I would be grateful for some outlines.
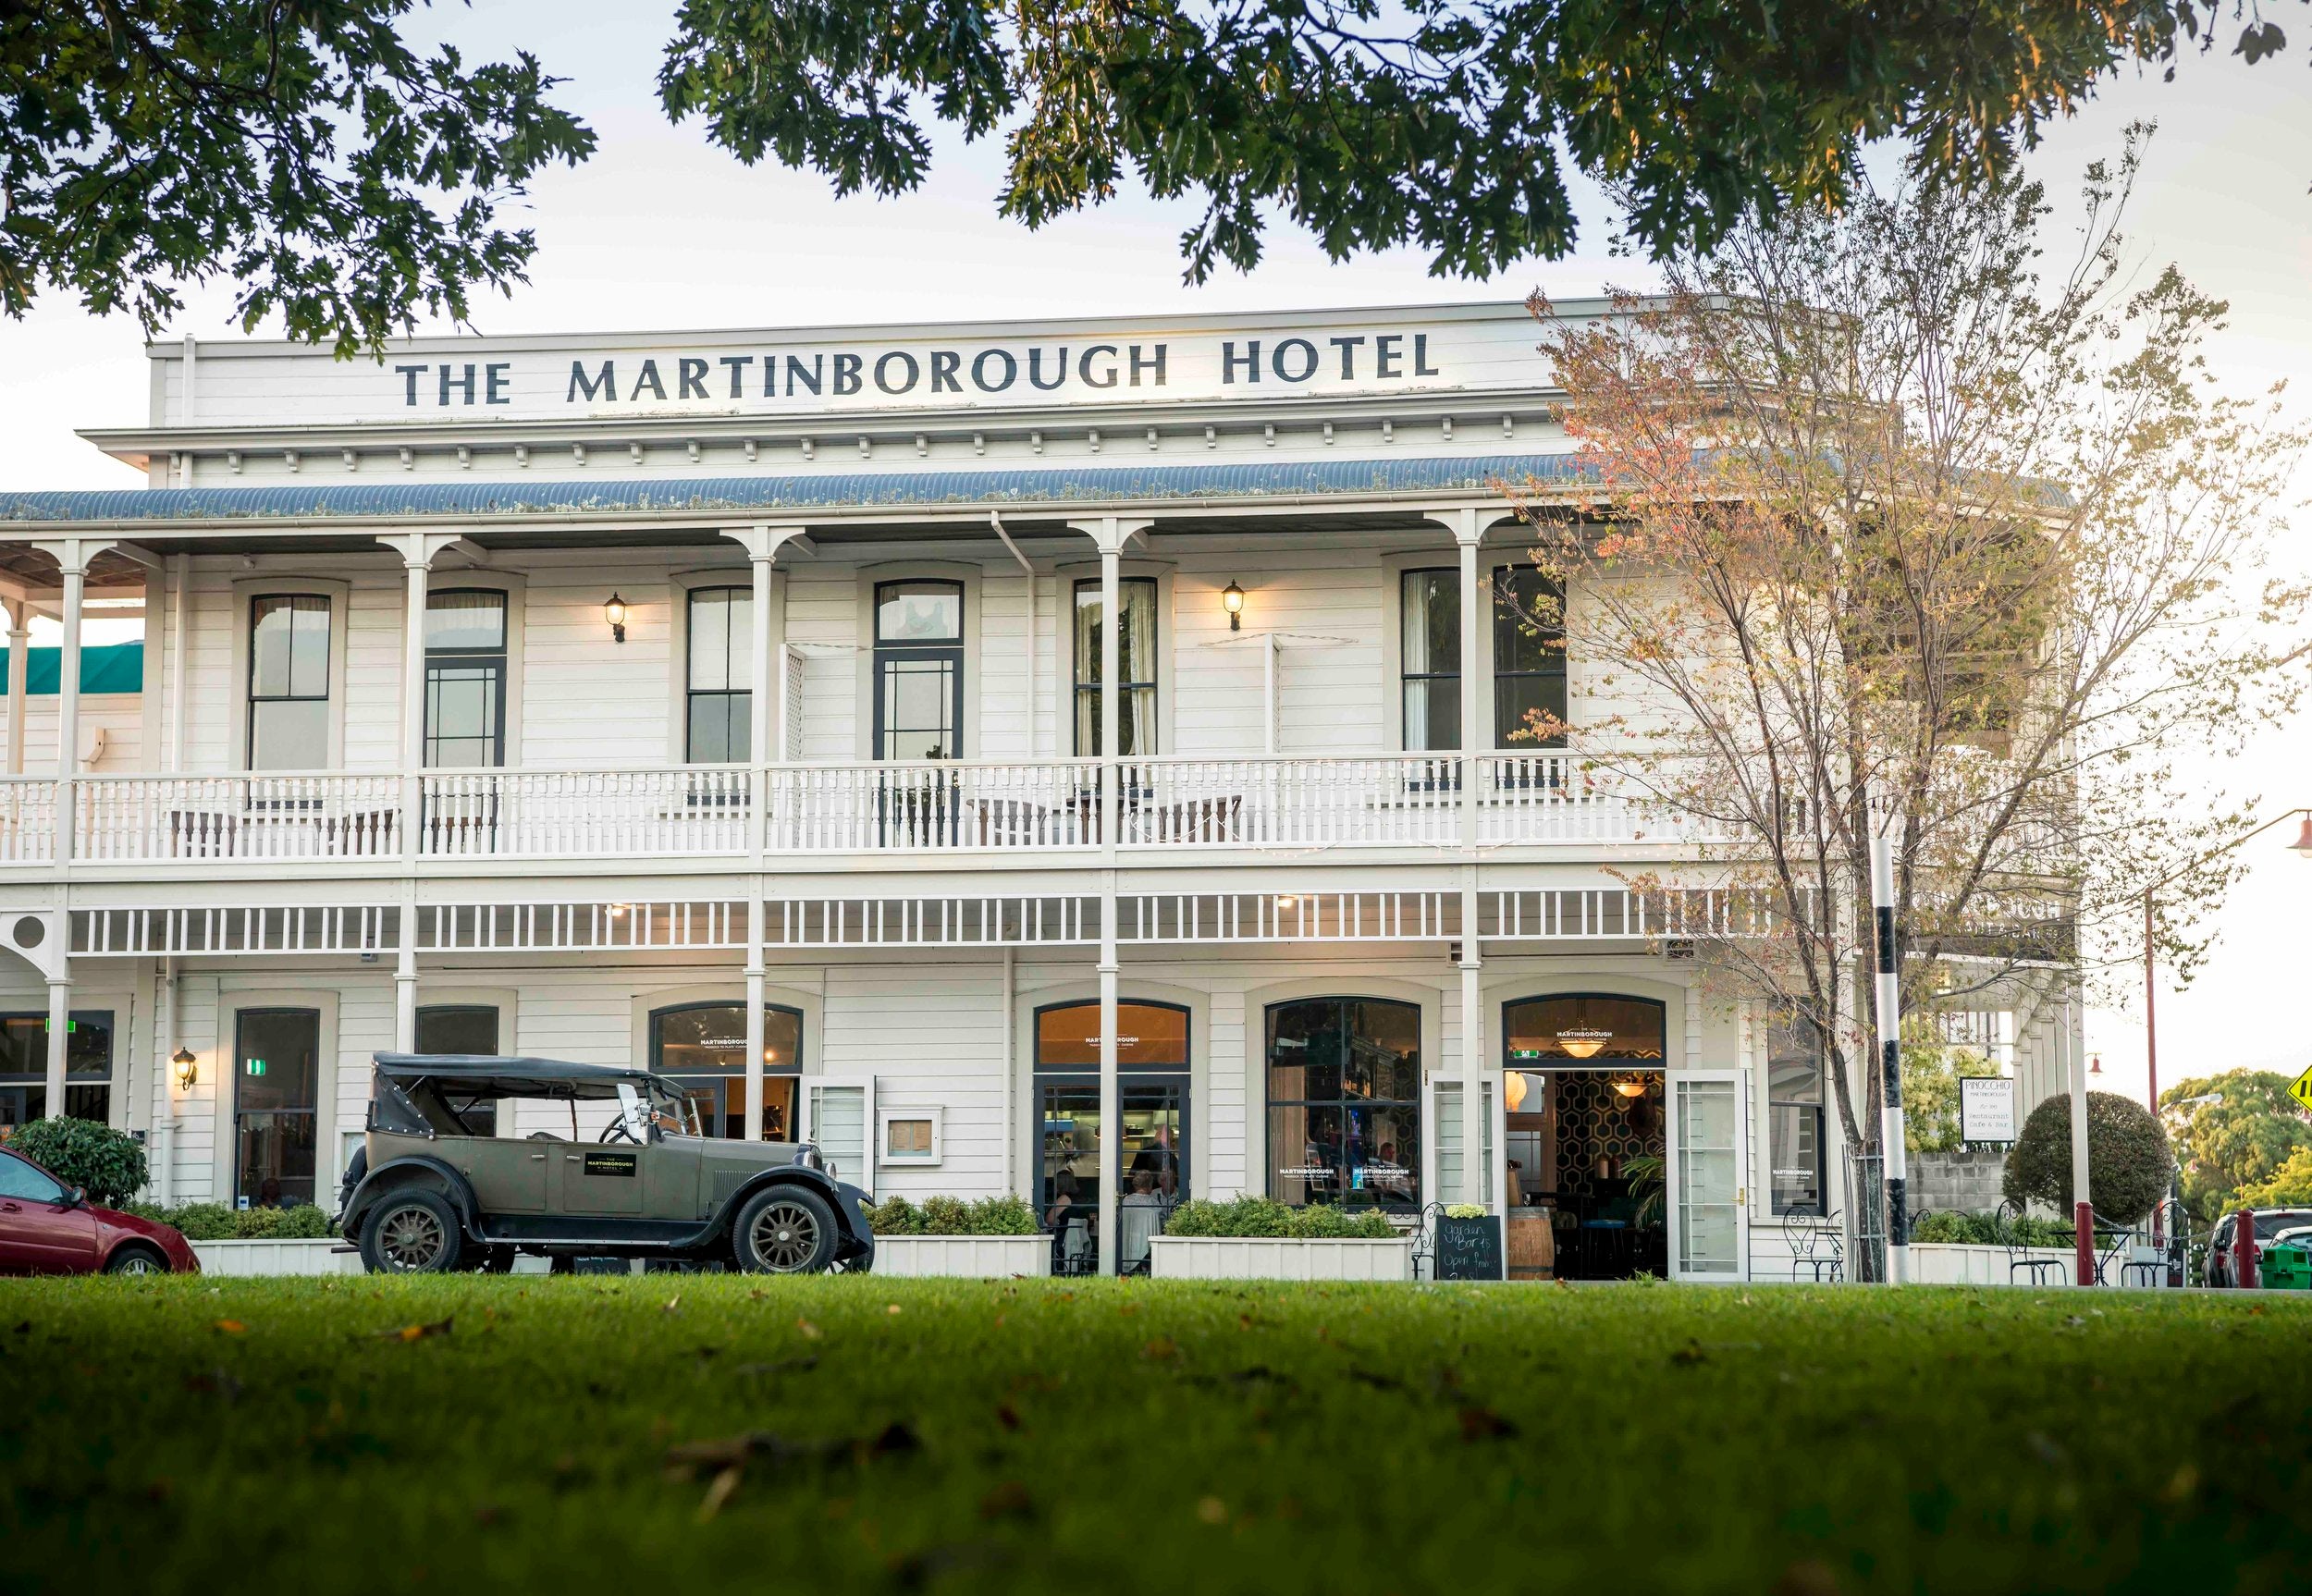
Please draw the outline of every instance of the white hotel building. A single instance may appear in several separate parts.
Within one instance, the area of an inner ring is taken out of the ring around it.
[[[0,816],[0,1125],[66,1107],[145,1135],[160,1199],[333,1203],[380,1050],[498,1051],[656,1067],[686,1082],[722,1135],[809,1136],[876,1193],[1019,1194],[1085,1219],[1113,1268],[1116,1205],[1129,1191],[1420,1206],[1477,1199],[1552,1229],[1565,1271],[1787,1276],[1781,1223],[1845,1190],[1818,1070],[1759,1018],[1701,1000],[1677,925],[1632,899],[1615,872],[1677,867],[1706,838],[1510,731],[1529,706],[1594,714],[1582,662],[1493,610],[1495,584],[1537,580],[1496,482],[1566,478],[1571,456],[1526,312],[1496,304],[1248,316],[413,340],[374,363],[264,341],[152,347],[149,425],[83,435],[146,478],[121,491],[0,494],[0,588],[12,627]],[[141,692],[80,692],[82,620],[142,615]],[[2030,1102],[2059,1087],[2056,1029],[2033,1022],[2012,1041]],[[31,615],[63,621],[60,675],[26,692]],[[1659,1222],[1642,1208],[1648,1156],[1667,1165]]]

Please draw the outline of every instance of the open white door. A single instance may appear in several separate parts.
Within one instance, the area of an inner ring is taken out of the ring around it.
[[[875,1159],[872,1143],[875,1123],[875,1077],[870,1074],[804,1075],[802,1093],[802,1139],[816,1144],[835,1177],[874,1195]]]
[[[1461,1159],[1463,1137],[1459,1078],[1433,1075],[1427,1080],[1423,1116],[1424,1167],[1423,1203],[1461,1203]],[[1482,1150],[1480,1201],[1497,1214],[1502,1210],[1503,1197],[1497,1151],[1504,1144],[1502,1115],[1494,1078],[1482,1081],[1484,1146]]]
[[[1745,1278],[1747,1255],[1747,1102],[1740,1071],[1681,1072],[1670,1076],[1671,1108],[1667,1157],[1670,1272],[1676,1280],[1734,1282]]]

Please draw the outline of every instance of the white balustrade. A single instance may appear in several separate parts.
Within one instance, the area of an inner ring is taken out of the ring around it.
[[[196,859],[247,860],[390,858],[401,851],[400,783],[389,774],[253,773],[191,776],[86,775],[74,778],[74,860],[86,863],[157,863]]]
[[[1129,762],[1120,767],[1123,799],[1120,841],[1126,847],[1304,847],[1445,844],[1460,840],[1459,757],[1451,755],[1424,754],[1364,757],[1163,758]]]
[[[431,771],[422,779],[419,852],[428,857],[632,857],[744,853],[747,850],[755,772],[727,766],[573,771]]]
[[[1099,847],[1104,767],[1092,760],[602,769],[426,771],[416,784],[415,816],[405,815],[405,783],[394,773],[86,775],[72,781],[75,862],[130,864],[196,860],[395,859],[413,849],[421,858],[629,858],[746,854],[759,810],[769,853],[1050,853]],[[1465,774],[1473,782],[1478,841],[1484,846],[1723,842],[1723,829],[1697,824],[1631,779],[1561,751],[1450,755],[1132,759],[1118,765],[1118,846],[1128,851],[1460,846]],[[54,857],[55,784],[45,778],[0,778],[0,864],[43,864]]]
[[[1728,840],[1718,827],[1703,825],[1645,789],[1642,780],[1604,768],[1576,754],[1538,751],[1482,755],[1478,761],[1479,841],[1488,844],[1587,843],[1616,844],[1635,842],[1691,844]]]
[[[45,863],[53,858],[55,829],[55,782],[48,778],[0,777],[0,863]]]
[[[1101,767],[1091,762],[1021,763],[933,761],[858,766],[778,766],[767,770],[771,822],[770,849],[791,853],[989,850],[1009,852],[1080,848],[1097,844]]]

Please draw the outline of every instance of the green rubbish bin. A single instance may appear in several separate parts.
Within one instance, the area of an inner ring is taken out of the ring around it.
[[[2281,1290],[2312,1290],[2312,1251],[2303,1245],[2289,1243],[2272,1243],[2261,1246],[2259,1260],[2259,1282],[2264,1288]]]

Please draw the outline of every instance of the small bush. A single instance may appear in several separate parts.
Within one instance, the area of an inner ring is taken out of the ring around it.
[[[1916,1243],[1994,1246],[2011,1244],[2020,1246],[2069,1248],[2074,1245],[2074,1228],[2065,1222],[2025,1216],[2009,1222],[2003,1234],[1997,1214],[1936,1211],[1921,1216],[1910,1232],[1910,1239]]]
[[[284,1208],[233,1209],[218,1203],[203,1202],[166,1207],[150,1204],[127,1204],[122,1210],[175,1227],[191,1241],[215,1241],[253,1239],[319,1239],[338,1234],[330,1217],[319,1207],[305,1203]]]
[[[102,1207],[119,1208],[147,1183],[148,1168],[144,1148],[132,1136],[94,1121],[73,1118],[47,1118],[21,1125],[9,1139],[9,1148],[39,1164],[65,1184],[83,1187],[90,1201]]]
[[[1373,1209],[1346,1210],[1334,1204],[1311,1204],[1297,1209],[1265,1197],[1248,1196],[1224,1203],[1200,1199],[1181,1203],[1171,1214],[1163,1234],[1175,1236],[1322,1239],[1389,1239],[1396,1234],[1384,1214]]]
[[[2153,1113],[2134,1099],[2110,1093],[2091,1092],[2087,1095],[2089,1199],[2097,1218],[2129,1225],[2141,1221],[2168,1192],[2174,1170],[2173,1154],[2165,1133]],[[2073,1202],[2069,1098],[2048,1097],[2031,1111],[2006,1162],[2003,1193],[2013,1203],[2035,1201],[2067,1211]]]
[[[875,1235],[976,1235],[1036,1234],[1039,1229],[1034,1209],[1015,1194],[991,1197],[967,1202],[953,1196],[930,1196],[919,1207],[896,1194],[877,1204],[868,1217]]]

